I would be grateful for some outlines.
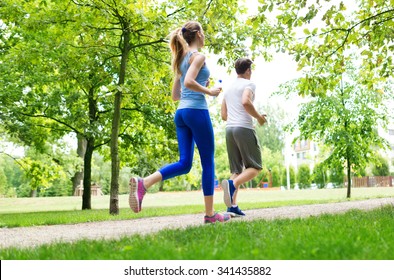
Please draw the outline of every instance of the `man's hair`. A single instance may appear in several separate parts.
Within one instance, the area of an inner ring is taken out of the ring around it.
[[[240,75],[245,73],[247,69],[249,69],[253,63],[253,61],[248,58],[238,58],[235,63],[235,67],[236,73]]]

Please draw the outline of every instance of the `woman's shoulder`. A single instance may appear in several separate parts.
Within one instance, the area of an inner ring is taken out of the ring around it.
[[[191,53],[190,58],[190,64],[194,62],[199,63],[204,63],[205,61],[205,57],[206,59],[205,55],[197,51],[193,51],[195,52],[189,52]]]

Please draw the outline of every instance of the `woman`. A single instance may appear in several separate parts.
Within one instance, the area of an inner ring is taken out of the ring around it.
[[[176,127],[180,157],[179,161],[163,167],[158,171],[144,178],[139,178],[135,177],[130,179],[130,189],[129,204],[132,210],[137,213],[141,210],[142,201],[147,189],[156,183],[177,176],[188,173],[192,166],[194,150],[194,143],[196,143],[200,154],[202,169],[202,183],[205,205],[205,211],[204,222],[208,223],[223,222],[229,220],[230,216],[226,214],[215,213],[213,206],[214,182],[214,135],[205,95],[214,96],[218,96],[222,88],[207,88],[210,73],[205,63],[205,56],[198,52],[204,45],[205,38],[202,27],[199,22],[189,21],[181,28],[177,29],[171,33],[170,44],[173,58],[172,63],[172,67],[175,74],[175,78],[172,90],[172,99],[175,101],[180,100],[178,108],[176,112],[174,120]]]

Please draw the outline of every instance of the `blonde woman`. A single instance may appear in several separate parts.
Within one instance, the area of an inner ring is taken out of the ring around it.
[[[205,208],[204,223],[224,222],[230,219],[230,215],[216,213],[213,206],[214,184],[214,135],[205,95],[216,96],[221,92],[221,88],[207,88],[210,72],[205,62],[205,56],[198,51],[204,46],[205,36],[200,23],[191,20],[182,27],[177,29],[171,33],[170,44],[173,59],[172,65],[175,76],[172,92],[172,100],[180,101],[174,118],[177,134],[179,153],[179,161],[165,166],[154,173],[144,178],[131,178],[130,187],[129,205],[134,212],[141,211],[142,201],[147,189],[158,182],[189,173],[192,166],[194,151],[194,143],[196,143],[200,155],[202,168],[202,187],[204,196]]]

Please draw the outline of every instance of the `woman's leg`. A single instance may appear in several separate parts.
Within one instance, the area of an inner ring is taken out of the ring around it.
[[[162,167],[160,170],[145,178],[147,185],[145,186],[150,187],[154,183],[158,182],[161,180],[166,180],[180,175],[189,173],[192,166],[193,157],[194,151],[194,142],[191,130],[185,123],[183,119],[184,111],[186,109],[181,109],[176,112],[175,119],[178,143],[179,155],[179,161]]]
[[[214,213],[213,203],[214,185],[214,178],[215,174],[214,167],[214,135],[211,121],[208,110],[199,110],[189,109],[185,115],[185,122],[190,128],[193,134],[193,138],[198,148],[201,160],[202,170],[202,185],[204,196],[206,212],[206,216],[212,216]]]

